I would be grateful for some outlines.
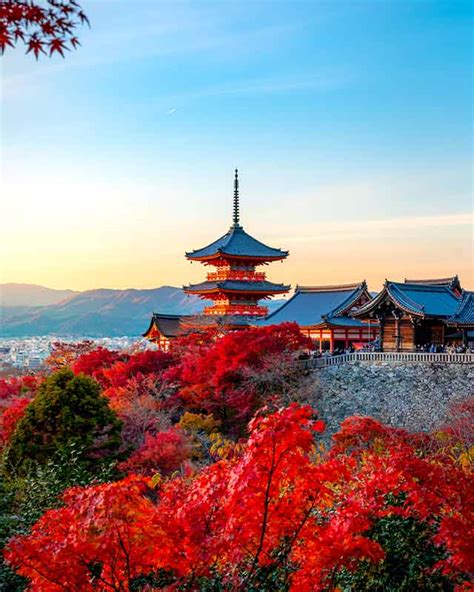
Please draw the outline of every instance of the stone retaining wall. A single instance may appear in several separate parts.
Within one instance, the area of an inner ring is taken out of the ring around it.
[[[369,415],[389,425],[400,427],[413,431],[430,431],[442,425],[452,404],[474,395],[474,366],[458,364],[371,362],[355,362],[323,369],[314,374],[315,388],[314,406],[318,409],[321,417],[327,422],[328,434],[334,433],[343,419],[352,415]]]

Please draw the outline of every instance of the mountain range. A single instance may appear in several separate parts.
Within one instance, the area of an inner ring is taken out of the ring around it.
[[[147,329],[152,312],[160,312],[170,314],[194,314],[201,311],[205,303],[197,297],[186,295],[181,288],[166,286],[150,289],[97,289],[80,292],[69,290],[55,290],[40,286],[28,284],[0,284],[0,337],[24,337],[45,335],[102,337],[125,336],[136,336],[141,334]],[[282,300],[272,302],[271,309],[280,304]]]

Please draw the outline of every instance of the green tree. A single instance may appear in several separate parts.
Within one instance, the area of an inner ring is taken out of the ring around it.
[[[10,440],[5,459],[5,469],[8,476],[15,477],[26,474],[32,463],[44,464],[58,453],[74,444],[83,451],[81,460],[90,471],[117,457],[121,441],[121,423],[100,392],[100,386],[92,379],[83,375],[76,376],[67,368],[49,376],[40,387],[36,396],[26,409],[24,416],[19,422]]]
[[[113,460],[108,464],[104,463],[98,471],[96,466],[94,473],[89,472],[82,461],[83,450],[74,444],[61,450],[44,464],[32,463],[26,475],[16,479],[0,480],[0,591],[17,592],[23,592],[27,587],[27,580],[19,576],[15,572],[2,558],[2,550],[9,539],[14,536],[27,534],[31,527],[47,509],[58,507],[62,504],[61,495],[65,489],[77,485],[82,486],[110,481],[117,477]]]
[[[442,547],[438,547],[433,544],[432,538],[436,531],[435,523],[431,525],[411,518],[406,518],[399,516],[388,516],[376,521],[370,532],[371,538],[381,544],[386,554],[384,560],[376,564],[365,561],[361,561],[357,570],[353,572],[343,568],[335,578],[340,590],[344,592],[381,592],[385,591],[402,592],[411,592],[417,590],[422,590],[428,592],[451,592],[456,588],[452,580],[433,567],[437,562],[444,558],[446,554]]]

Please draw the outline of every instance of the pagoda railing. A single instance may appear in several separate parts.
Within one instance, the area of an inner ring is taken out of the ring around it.
[[[243,281],[265,281],[266,277],[265,273],[261,272],[246,271],[236,270],[228,270],[224,271],[211,272],[207,274],[207,281],[215,281],[236,280]]]
[[[215,305],[206,307],[203,312],[206,315],[218,315],[253,316],[266,316],[268,313],[268,307],[257,305]]]
[[[325,356],[298,361],[302,367],[309,370],[321,369],[327,367],[360,361],[365,362],[390,362],[413,363],[474,364],[474,353],[433,353],[411,352],[355,352],[353,353],[331,356]]]

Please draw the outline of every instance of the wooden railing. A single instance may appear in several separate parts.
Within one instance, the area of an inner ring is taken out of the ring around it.
[[[240,305],[234,304],[218,304],[203,308],[203,313],[206,315],[225,315],[248,316],[254,316],[263,317],[268,314],[268,307],[257,305],[248,305],[244,304]]]
[[[355,352],[353,353],[309,359],[300,361],[301,366],[305,369],[314,370],[357,361],[376,362],[428,363],[437,363],[474,364],[474,353],[431,353],[409,352]]]
[[[223,271],[211,272],[207,274],[207,281],[216,281],[235,280],[263,282],[267,278],[264,272],[245,271],[237,270],[225,270]]]

